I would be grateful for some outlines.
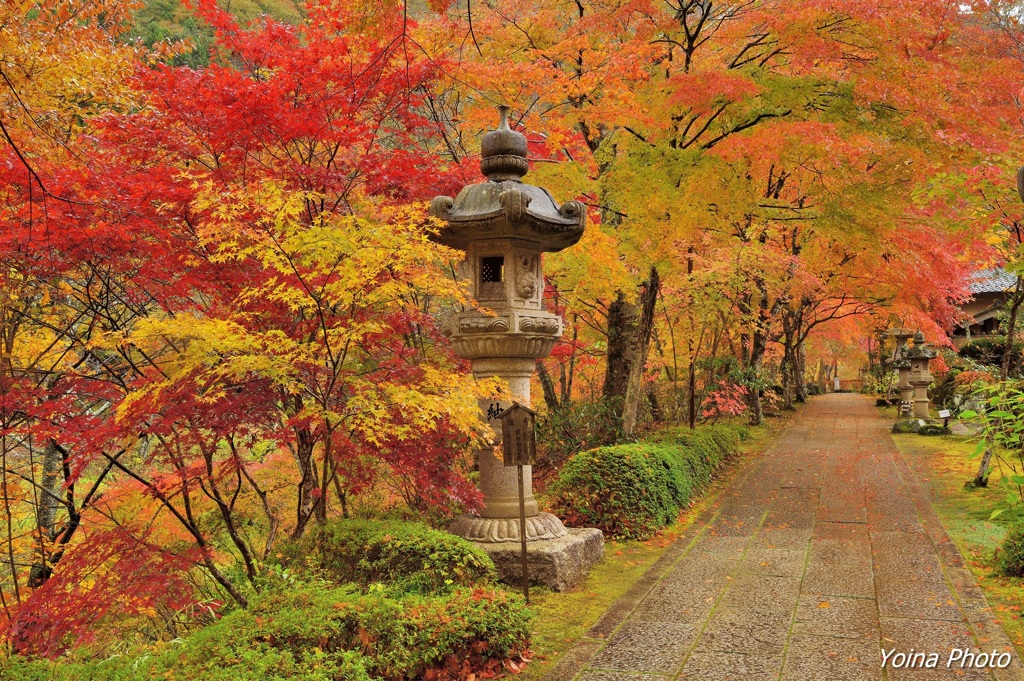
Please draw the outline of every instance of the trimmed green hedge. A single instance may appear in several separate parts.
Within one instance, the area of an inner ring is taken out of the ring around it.
[[[302,540],[285,544],[281,549],[281,563],[297,572],[318,573],[337,583],[352,582],[364,587],[377,583],[384,583],[401,590],[423,593],[437,593],[454,587],[493,582],[496,578],[495,568],[488,555],[468,541],[445,532],[433,530],[420,523],[393,521],[340,520],[312,528]]]
[[[379,679],[419,678],[434,668],[510,658],[525,651],[530,633],[530,615],[519,595],[486,588],[461,588],[440,596],[409,594],[394,598],[377,593],[365,594],[351,585],[340,588],[303,588],[261,597],[247,610],[237,610],[179,643],[167,644],[158,652],[85,664],[58,664],[14,658],[0,661],[0,678],[11,681],[140,681],[157,678],[172,681],[282,681],[299,678],[308,681],[371,681]]]
[[[715,469],[736,450],[741,439],[746,436],[746,429],[725,425],[713,425],[691,431],[684,429],[666,429],[647,442],[602,447],[583,452],[569,460],[550,487],[553,511],[571,525],[597,527],[608,535],[624,538],[647,538],[676,519],[681,509],[711,481]]]

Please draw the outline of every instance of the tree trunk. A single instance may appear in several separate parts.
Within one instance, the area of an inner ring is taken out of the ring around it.
[[[805,401],[801,396],[803,380],[797,377],[803,371],[799,357],[799,349],[802,344],[800,336],[804,311],[801,302],[795,310],[791,303],[783,308],[782,320],[784,353],[781,369],[784,401],[784,408],[788,410],[794,409],[794,401]]]
[[[652,419],[657,422],[661,422],[665,420],[665,415],[661,407],[654,384],[653,383],[647,386],[646,394],[647,400],[650,406]]]
[[[987,487],[988,474],[987,472],[991,461],[992,453],[992,448],[986,448],[982,457],[977,474],[973,482],[978,487]]]
[[[656,300],[660,286],[659,272],[652,266],[648,279],[638,301],[641,312],[636,342],[633,348],[634,355],[630,364],[622,416],[622,431],[627,438],[633,434],[637,422],[640,400],[643,393],[642,388],[643,376],[652,335]]]
[[[689,395],[688,404],[688,425],[691,430],[695,429],[696,421],[696,363],[694,358],[691,358],[688,374],[688,391]]]
[[[308,429],[297,429],[296,438],[295,455],[301,477],[298,489],[296,525],[291,535],[292,540],[300,538],[303,534],[316,509],[319,491],[314,455],[315,441]]]
[[[1006,338],[1003,355],[1001,369],[1001,380],[1006,381],[1008,377],[1014,345],[1016,321],[1019,308],[1024,299],[1024,288],[1022,288],[1022,279],[1018,275],[1008,317]]]
[[[36,557],[31,568],[28,583],[31,588],[38,588],[50,577],[52,570],[46,548],[47,544],[55,540],[57,536],[56,520],[57,512],[63,502],[60,495],[63,481],[63,458],[55,442],[51,440],[43,451],[43,465],[37,521],[39,540]]]
[[[38,526],[41,533],[52,541],[56,536],[56,514],[63,501],[60,495],[63,481],[63,475],[62,468],[63,460],[56,443],[50,441],[44,450],[40,505],[38,517]]]
[[[758,379],[767,343],[767,336],[765,332],[758,330],[752,334],[751,350],[749,355],[750,363],[749,367],[753,378],[748,397],[751,414],[750,421],[751,425],[760,425],[763,421],[763,413],[758,384]]]
[[[793,395],[794,391],[793,381],[794,371],[793,367],[795,363],[793,355],[793,350],[790,336],[787,334],[783,340],[784,350],[780,368],[781,380],[783,391],[783,409],[788,410],[794,410],[793,402],[794,403]]]
[[[561,362],[559,366],[559,376],[560,404],[570,404],[575,370],[575,365],[577,353],[578,321],[575,313],[573,316],[573,327],[571,339],[572,349],[568,364],[568,370],[565,362]]]
[[[773,308],[769,306],[767,287],[763,280],[755,280],[759,295],[757,306],[757,315],[755,319],[751,340],[748,369],[751,375],[751,385],[749,389],[749,402],[751,413],[750,425],[759,425],[763,423],[763,413],[760,392],[760,375],[769,337],[770,324],[773,313],[777,311],[779,304],[778,300]]]
[[[797,402],[803,403],[807,401],[806,371],[806,350],[804,342],[801,341],[797,346],[794,367],[795,373],[794,377],[795,391],[795,398]]]
[[[541,360],[536,362],[536,368],[537,374],[542,388],[544,400],[549,412],[553,412],[557,410],[559,406],[559,401],[552,378]]]
[[[627,390],[632,360],[636,355],[636,348],[639,342],[640,320],[640,312],[637,306],[625,300],[623,292],[619,291],[616,298],[609,307],[608,316],[608,344],[606,364],[606,372],[603,389],[603,396],[607,398],[624,397]]]

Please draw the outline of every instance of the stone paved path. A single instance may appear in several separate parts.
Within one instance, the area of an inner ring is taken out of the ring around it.
[[[628,594],[621,598],[548,676],[548,681],[666,681],[670,679],[820,681],[930,679],[1024,679],[1024,669],[919,486],[869,400],[859,395],[830,395],[812,399],[769,453],[747,467],[707,513],[707,522],[696,522],[690,538],[679,541]],[[945,667],[952,648],[1012,653],[1011,667],[997,672]],[[881,650],[939,653],[939,669],[883,669]]]

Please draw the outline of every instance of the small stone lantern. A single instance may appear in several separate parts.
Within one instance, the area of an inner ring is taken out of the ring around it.
[[[481,170],[488,181],[464,187],[455,199],[441,195],[432,200],[430,212],[446,224],[432,240],[466,253],[458,271],[469,280],[474,297],[487,312],[473,309],[458,314],[448,330],[457,355],[470,360],[476,377],[500,377],[507,381],[514,399],[526,407],[530,405],[530,382],[537,360],[546,357],[562,334],[562,319],[544,309],[541,253],[560,251],[577,243],[584,233],[585,208],[575,200],[559,206],[547,190],[526,184],[521,179],[528,171],[526,136],[508,128],[508,107],[500,107],[500,128],[483,136]],[[479,543],[492,556],[502,578],[512,582],[518,575],[520,523],[517,469],[505,467],[491,447],[479,451],[479,485],[484,498],[480,517],[465,516],[456,520],[449,531]],[[525,466],[525,504],[532,576],[559,590],[579,581],[600,557],[604,547],[599,529],[568,531],[555,515],[540,512],[532,491],[531,466]],[[500,413],[511,404],[486,401],[480,405],[500,443],[501,426]]]
[[[914,390],[910,383],[911,365],[909,358],[910,349],[907,342],[913,335],[902,329],[891,329],[889,335],[896,337],[897,347],[891,365],[898,373],[897,388],[900,394],[899,418],[910,417],[913,408]]]
[[[914,345],[907,353],[906,357],[910,364],[909,377],[909,382],[913,389],[913,413],[914,417],[925,419],[929,418],[929,404],[927,389],[933,378],[929,370],[929,362],[937,357],[937,351],[926,344],[923,334],[919,331],[913,336]]]

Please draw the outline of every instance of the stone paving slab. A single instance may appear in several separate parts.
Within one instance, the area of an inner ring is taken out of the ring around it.
[[[687,622],[652,622],[627,620],[609,639],[607,643],[591,661],[590,668],[598,670],[657,673],[673,673],[677,671],[680,660],[689,648],[697,633],[696,624]]]
[[[674,681],[678,679],[778,681],[886,681],[946,679],[1024,680],[1024,668],[934,512],[916,474],[900,454],[870,401],[858,395],[831,395],[813,398],[769,452],[751,463],[635,586],[611,608],[549,674],[546,681]],[[1011,665],[1005,669],[944,668],[951,650],[1010,653]],[[943,662],[938,669],[882,667],[882,651],[937,653]]]
[[[802,591],[808,594],[827,596],[857,597],[874,599],[876,594],[874,584],[873,570],[869,564],[817,563],[812,561],[803,574]]]
[[[716,652],[695,652],[690,655],[679,677],[681,679],[699,679],[703,681],[747,681],[748,679],[771,678],[775,676],[782,663],[782,655],[757,655],[714,651]]]
[[[860,638],[836,638],[796,635],[791,638],[784,669],[781,678],[785,681],[877,681],[883,679],[883,671],[879,663],[877,641]]]

